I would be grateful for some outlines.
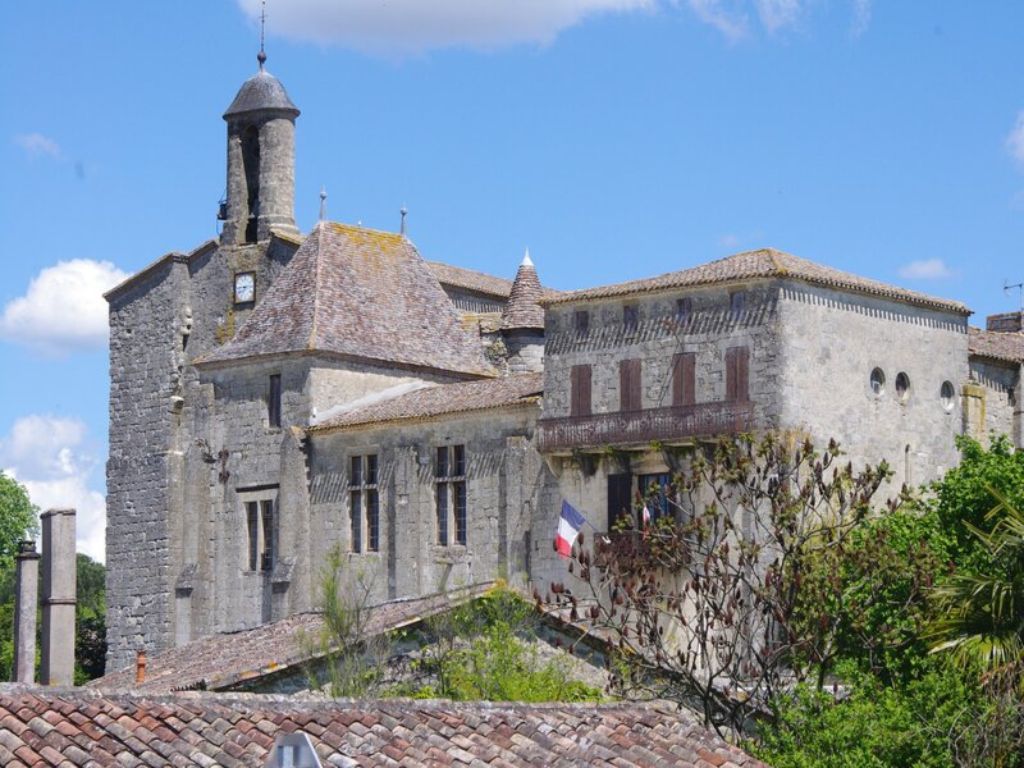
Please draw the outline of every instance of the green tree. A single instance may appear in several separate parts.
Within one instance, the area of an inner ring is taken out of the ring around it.
[[[961,453],[961,462],[932,486],[934,497],[929,506],[937,517],[941,530],[945,531],[944,541],[950,561],[958,568],[983,567],[988,559],[983,542],[974,535],[974,530],[987,530],[989,526],[985,519],[988,514],[999,501],[999,494],[1017,509],[1024,508],[1024,451],[1017,451],[1005,436],[994,437],[987,449],[974,439],[967,437],[957,437],[957,446]]]
[[[11,567],[20,542],[28,536],[37,534],[38,529],[38,508],[32,504],[25,488],[15,480],[0,470],[0,570]]]
[[[105,590],[106,570],[104,565],[93,560],[85,554],[78,553],[76,557],[77,599],[76,611],[75,680],[77,685],[103,675],[105,666],[106,648],[106,629],[105,625],[106,609]]]

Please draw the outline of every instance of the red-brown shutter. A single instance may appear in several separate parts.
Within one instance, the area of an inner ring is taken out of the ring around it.
[[[677,407],[692,405],[696,403],[695,392],[696,388],[695,373],[696,354],[692,352],[676,354],[673,360],[673,395],[672,404]]]
[[[749,348],[745,346],[736,349],[736,399],[742,402],[746,402],[749,398]]]
[[[746,402],[749,398],[749,350],[747,346],[729,348],[726,353],[726,400]]]
[[[725,401],[734,401],[736,397],[736,348],[730,348],[726,350],[725,360],[726,376],[726,382]]]
[[[571,391],[570,414],[574,416],[591,415],[591,367],[587,365],[578,365],[571,368]]]
[[[641,361],[638,359],[620,360],[620,411],[635,411],[641,409]]]

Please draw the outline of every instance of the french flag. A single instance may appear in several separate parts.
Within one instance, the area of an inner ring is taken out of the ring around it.
[[[563,557],[570,557],[573,544],[578,536],[581,528],[587,522],[582,514],[570,505],[567,501],[563,500],[558,529],[555,541],[557,552]]]

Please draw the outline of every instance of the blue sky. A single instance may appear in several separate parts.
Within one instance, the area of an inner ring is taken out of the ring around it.
[[[297,132],[297,219],[305,231],[316,221],[320,185],[327,186],[329,217],[395,230],[401,205],[408,206],[410,234],[424,256],[510,276],[528,246],[544,281],[558,288],[581,287],[673,270],[765,244],[874,278],[967,302],[981,324],[984,314],[1015,309],[1018,296],[1003,294],[1003,280],[1024,281],[1024,47],[1024,3],[896,2],[889,0],[307,0],[268,0],[267,64],[302,110]],[[39,504],[76,504],[82,516],[81,547],[101,554],[107,394],[104,309],[97,293],[169,250],[189,250],[216,233],[216,205],[224,190],[224,108],[256,66],[258,0],[208,0],[172,3],[50,1],[11,4],[0,29],[0,99],[5,104],[0,135],[0,215],[6,254],[0,292],[0,464],[26,482]]]

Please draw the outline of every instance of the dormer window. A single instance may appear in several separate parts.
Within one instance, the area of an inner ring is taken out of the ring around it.
[[[255,272],[244,272],[236,273],[234,279],[234,305],[251,304],[255,302]]]

